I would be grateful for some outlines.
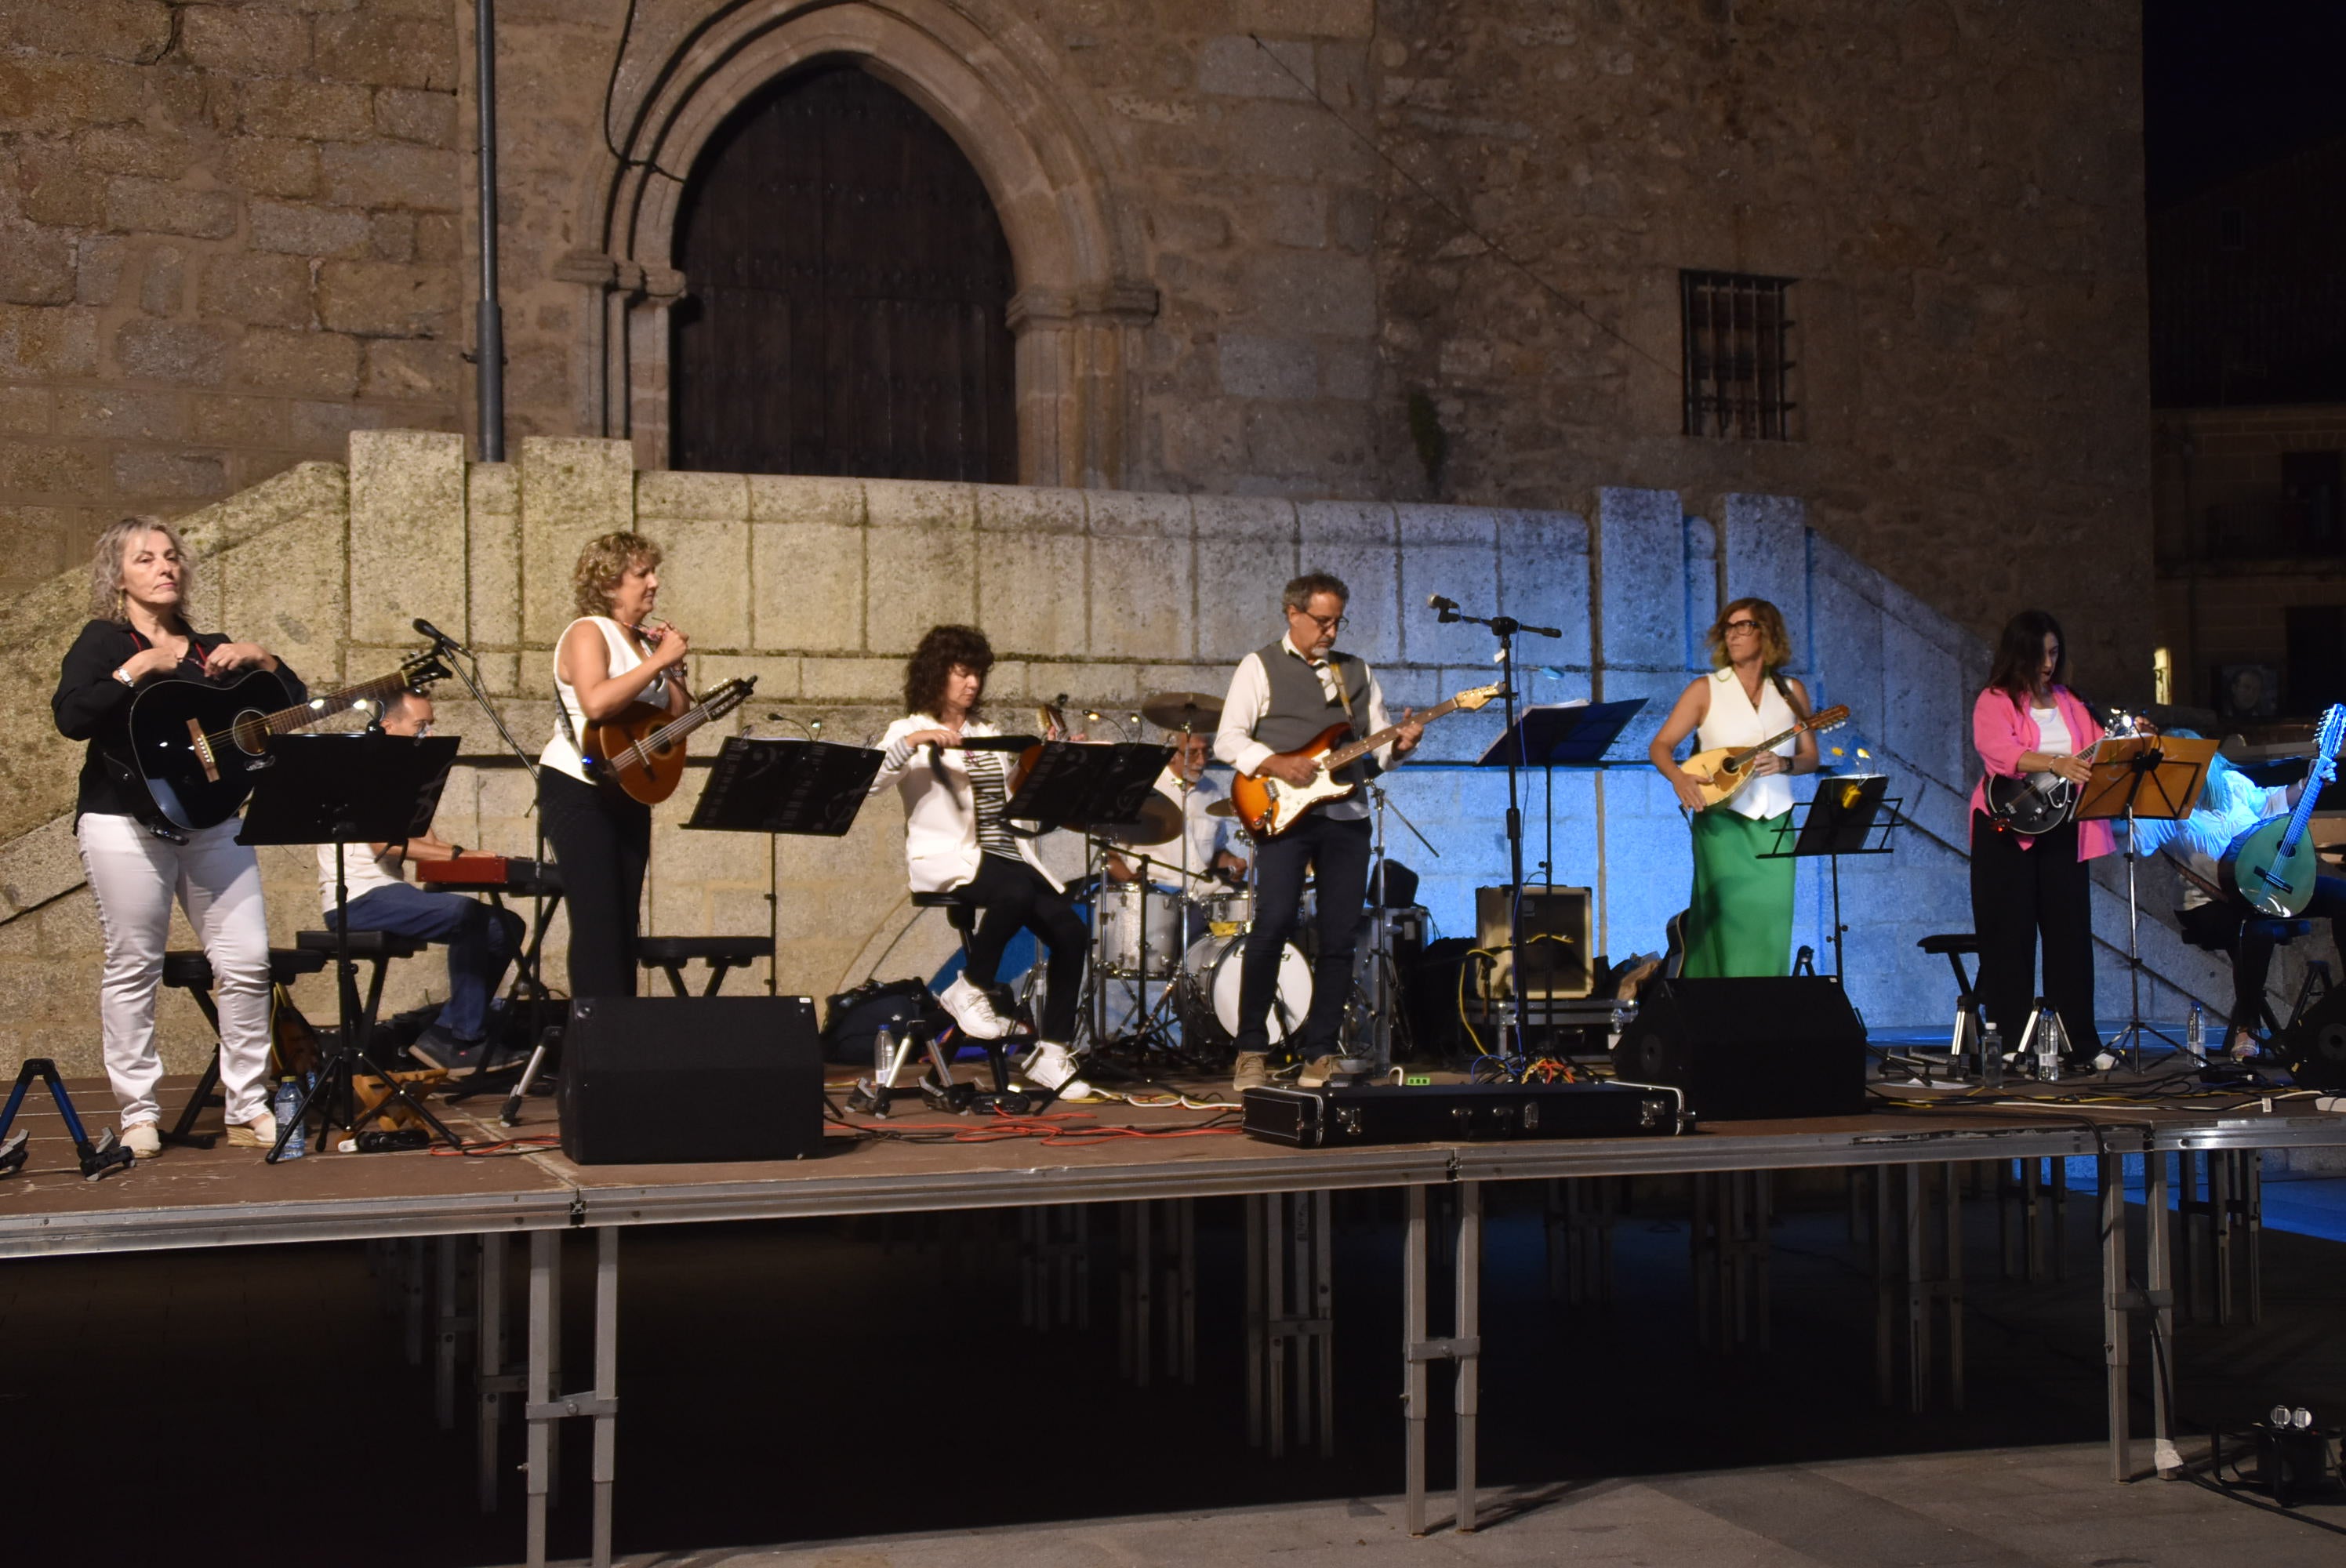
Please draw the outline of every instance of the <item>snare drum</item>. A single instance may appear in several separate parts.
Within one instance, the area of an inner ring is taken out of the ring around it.
[[[1179,896],[1136,882],[1113,884],[1103,896],[1098,910],[1103,963],[1107,972],[1121,977],[1158,980],[1170,978],[1178,972],[1184,942],[1183,905]]]
[[[1193,900],[1193,905],[1212,934],[1221,936],[1241,933],[1250,929],[1253,920],[1253,895],[1250,890],[1240,889],[1201,895]]]
[[[1192,1050],[1232,1045],[1238,1032],[1245,935],[1207,935],[1190,945],[1183,956],[1181,977],[1176,988],[1176,1004],[1187,1045]],[[1268,1038],[1275,1044],[1302,1023],[1311,1005],[1312,991],[1311,969],[1292,942],[1282,945],[1274,999],[1267,1021]]]

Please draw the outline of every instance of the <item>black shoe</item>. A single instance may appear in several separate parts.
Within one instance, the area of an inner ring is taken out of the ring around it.
[[[480,1071],[488,1049],[485,1042],[464,1042],[434,1025],[427,1028],[408,1049],[409,1055],[426,1067],[444,1071],[450,1078],[466,1078]]]

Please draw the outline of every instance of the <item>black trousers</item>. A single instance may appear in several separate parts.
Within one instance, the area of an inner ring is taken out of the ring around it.
[[[1034,932],[1048,952],[1044,1013],[1036,1024],[1041,1039],[1066,1044],[1070,1041],[1088,953],[1089,932],[1075,911],[1072,894],[1054,891],[1049,881],[1024,860],[982,852],[975,875],[957,891],[982,911],[969,941],[965,972],[974,985],[990,986],[995,983],[1003,954],[1013,935],[1022,927]]]
[[[2016,1048],[2035,997],[2041,994],[2056,1010],[2074,1056],[2090,1058],[2101,1048],[2096,1018],[2088,867],[2077,859],[2077,827],[2074,822],[2035,838],[2029,848],[2022,836],[1997,829],[1985,813],[1973,812],[1971,838],[1971,890],[1974,932],[1980,943],[1977,991],[1988,1022],[1997,1029],[2007,1050]],[[2035,986],[2039,942],[2043,956],[2043,987]]]
[[[2248,911],[2237,904],[2210,902],[2181,910],[2180,918],[2184,932],[2198,945],[2229,953],[2233,961],[2234,996],[2229,1019],[2232,1029],[2261,1028],[2266,985],[2275,944],[2271,937],[2247,931]],[[2330,921],[2331,942],[2336,941],[2336,920],[2346,911],[2346,880],[2318,876],[2315,890],[2302,918]]]
[[[1339,820],[1316,811],[1258,849],[1255,920],[1243,953],[1237,1051],[1260,1052],[1268,1048],[1268,1013],[1274,998],[1282,946],[1295,936],[1306,871],[1316,874],[1319,950],[1314,968],[1311,1006],[1301,1026],[1290,1038],[1297,1055],[1306,1058],[1332,1053],[1352,983],[1354,953],[1367,885],[1372,846],[1372,824],[1365,818]]]
[[[570,993],[573,999],[637,994],[637,950],[642,891],[649,857],[652,811],[615,789],[589,785],[548,768],[540,770],[538,796],[545,832],[563,875],[569,923],[567,970]]]

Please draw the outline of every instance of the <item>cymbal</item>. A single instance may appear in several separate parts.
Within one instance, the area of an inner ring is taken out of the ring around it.
[[[1149,695],[1141,703],[1140,713],[1151,723],[1167,729],[1196,728],[1218,723],[1224,705],[1221,698],[1208,694],[1193,692],[1162,692]]]
[[[1151,792],[1144,801],[1138,818],[1131,822],[1101,826],[1097,830],[1103,835],[1121,843],[1135,847],[1145,847],[1166,843],[1178,837],[1182,829],[1182,814],[1180,809],[1162,795]]]
[[[1238,814],[1234,801],[1227,799],[1212,801],[1204,808],[1204,814],[1210,816],[1223,818],[1235,818]]]

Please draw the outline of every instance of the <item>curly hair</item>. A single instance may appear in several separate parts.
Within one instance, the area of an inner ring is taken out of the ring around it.
[[[985,635],[976,627],[956,624],[935,625],[925,634],[906,664],[903,690],[907,712],[935,716],[949,676],[956,666],[976,673],[982,684],[994,661],[994,654]],[[979,705],[972,703],[973,714]]]
[[[586,544],[574,568],[575,603],[582,616],[609,616],[611,591],[632,566],[656,570],[664,556],[658,545],[632,531],[619,531],[599,536]]]
[[[2069,665],[2066,636],[2057,619],[2047,611],[2030,609],[2019,612],[2007,622],[1999,636],[1987,686],[2017,700],[2033,693],[2042,664],[2045,637],[2053,636],[2059,650],[2050,685],[2066,686]]]
[[[124,588],[123,561],[129,543],[150,533],[162,533],[182,557],[179,582],[183,603],[193,584],[194,563],[174,524],[161,518],[146,514],[123,518],[105,529],[95,544],[91,569],[89,610],[93,618],[128,625],[127,597]]]
[[[1747,610],[1760,626],[1762,669],[1771,675],[1791,664],[1793,655],[1781,611],[1770,602],[1756,596],[1737,599],[1725,606],[1706,635],[1705,645],[1715,669],[1727,667],[1730,662],[1726,650],[1727,624]]]

